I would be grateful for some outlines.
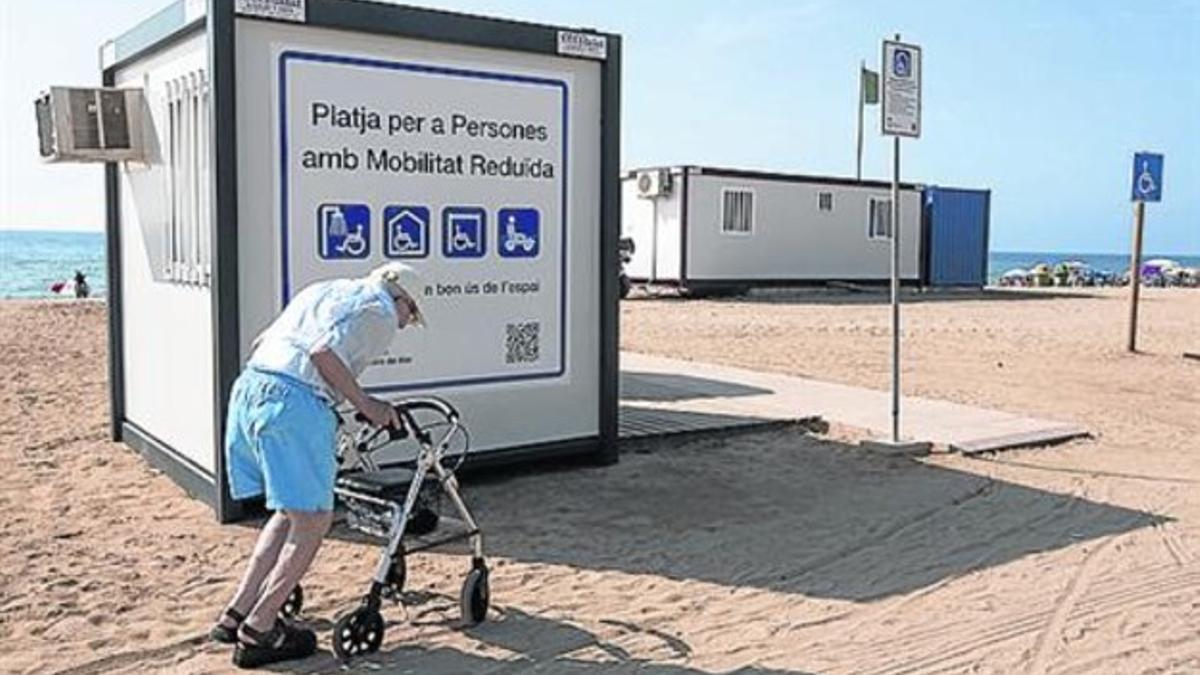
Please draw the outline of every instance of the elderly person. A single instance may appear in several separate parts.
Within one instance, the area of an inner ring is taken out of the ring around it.
[[[262,529],[239,587],[211,632],[212,640],[236,644],[232,662],[239,667],[250,668],[311,655],[317,649],[314,632],[277,618],[282,605],[308,569],[332,521],[336,467],[335,450],[336,418],[331,406],[346,400],[374,426],[400,425],[394,407],[365,393],[357,379],[368,364],[386,350],[398,329],[423,324],[416,301],[421,283],[413,269],[401,263],[388,263],[363,278],[326,281],[310,285],[294,297],[282,313],[255,341],[249,362],[233,386],[228,413],[225,453],[232,497],[238,499],[265,496],[266,507],[274,513]]]

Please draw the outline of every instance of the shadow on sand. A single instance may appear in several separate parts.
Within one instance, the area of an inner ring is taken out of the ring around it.
[[[637,453],[624,453],[618,466],[596,468],[561,465],[527,473],[509,472],[471,480],[466,493],[488,534],[491,554],[519,560],[704,581],[732,587],[753,587],[814,597],[867,601],[915,591],[948,578],[999,565],[1030,555],[1163,523],[1162,516],[1025,486],[910,459],[877,457],[845,443],[815,439],[798,427],[712,438],[666,439],[637,445]]]
[[[468,479],[465,494],[486,533],[489,556],[580,570],[607,570],[679,580],[697,580],[729,588],[753,588],[805,597],[865,602],[913,592],[947,580],[1019,559],[1164,523],[1164,517],[904,458],[880,458],[849,445],[811,437],[797,426],[762,432],[641,442],[615,466],[597,468],[562,462]],[[581,673],[638,672],[681,674],[704,672],[670,664],[685,661],[691,649],[678,638],[635,625],[588,617],[589,628],[530,615],[493,598],[501,613],[497,619],[468,630],[475,640],[505,650],[502,660],[445,648],[393,648],[370,658],[381,667],[400,665],[413,672],[515,672],[540,667],[549,672]],[[659,643],[652,664],[621,651],[622,636],[635,633]],[[335,672],[338,666],[326,652],[304,672]],[[443,606],[433,612],[457,616],[453,598],[423,598]]]
[[[492,658],[480,653],[468,653],[448,647],[396,647],[352,661],[352,672],[468,673],[472,674],[537,672],[588,675],[631,673],[647,673],[655,675],[706,675],[709,671],[673,664],[672,661],[684,662],[692,655],[691,647],[675,636],[622,621],[600,621],[595,631],[566,622],[552,620],[508,609],[486,623],[464,631],[490,651],[503,652],[505,657]],[[347,671],[331,652],[326,651],[280,672],[317,673],[341,673]],[[805,675],[802,671],[773,669],[749,666],[726,672],[742,675]],[[636,647],[637,652],[655,654],[653,659],[637,656],[630,649]]]

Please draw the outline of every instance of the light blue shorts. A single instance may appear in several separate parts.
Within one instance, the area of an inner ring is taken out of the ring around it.
[[[232,498],[243,499],[265,495],[267,509],[290,511],[330,511],[333,506],[333,491],[336,472],[335,448],[336,418],[328,403],[306,384],[283,375],[247,368],[239,375],[232,390],[228,412],[225,446],[226,464]]]

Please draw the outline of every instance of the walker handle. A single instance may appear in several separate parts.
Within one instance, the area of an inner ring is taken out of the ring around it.
[[[457,410],[449,403],[443,399],[432,397],[424,397],[400,400],[396,403],[396,407],[399,413],[405,410],[431,410],[439,413],[446,417],[448,421],[457,421],[459,414]]]
[[[402,415],[400,427],[389,425],[385,427],[380,427],[376,433],[386,430],[389,436],[389,441],[401,440],[408,437],[408,431],[405,424],[412,424],[412,419],[405,419]],[[371,424],[366,416],[360,412],[356,412],[354,416],[355,421],[364,424]]]
[[[426,443],[431,442],[430,434],[423,430],[412,415],[412,411],[421,410],[430,410],[441,414],[452,424],[458,424],[459,415],[458,410],[445,400],[434,397],[404,399],[395,403],[394,407],[402,423],[400,428],[392,427],[386,427],[390,440],[398,440],[406,438],[410,432],[416,435],[417,439]],[[367,418],[360,412],[355,412],[354,419],[360,423],[369,424]],[[383,431],[384,427],[378,430]]]

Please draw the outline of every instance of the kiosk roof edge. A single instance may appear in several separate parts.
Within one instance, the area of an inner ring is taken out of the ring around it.
[[[609,37],[619,37],[618,34],[600,30],[594,27],[587,27],[553,24],[506,17],[498,17],[470,12],[465,12],[425,7],[419,5],[384,2],[377,0],[307,0],[312,6],[321,5],[365,5],[373,7],[382,7],[386,11],[396,10],[416,12],[429,15],[439,15],[449,18],[460,19],[475,19],[495,25],[501,24],[546,30],[567,30]]]
[[[492,17],[479,14],[422,7],[414,5],[385,3],[374,0],[306,0],[308,23],[325,24],[335,15],[358,12],[374,17],[379,14],[390,15],[395,19],[405,18],[436,22],[442,20],[479,22],[479,27],[518,29],[538,33],[538,49],[527,42],[534,36],[527,34],[519,39],[527,50],[557,53],[556,37],[559,31],[593,35],[619,43],[621,35],[589,27],[550,24],[517,19]],[[101,47],[101,69],[109,69],[144,56],[162,47],[173,39],[202,26],[207,14],[204,2],[195,0],[176,0],[111,40],[105,40]],[[422,22],[406,22],[406,33],[414,34],[422,32]],[[376,24],[375,32],[395,32],[389,26]],[[238,18],[266,21],[273,19],[238,14]],[[359,29],[368,29],[367,25],[360,25]],[[568,53],[559,55],[572,58]],[[472,44],[480,43],[471,39]]]

